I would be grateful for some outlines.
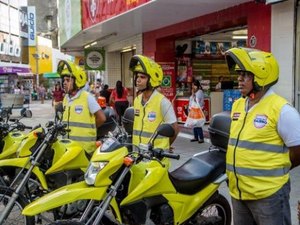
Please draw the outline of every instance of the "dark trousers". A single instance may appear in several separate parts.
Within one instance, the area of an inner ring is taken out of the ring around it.
[[[129,106],[129,102],[127,101],[116,101],[115,104],[115,108],[118,115],[118,121],[120,126],[121,124],[122,116],[123,116],[125,111],[128,107]]]
[[[195,127],[193,128],[194,138],[197,140],[203,140],[204,138],[203,131],[202,127]]]

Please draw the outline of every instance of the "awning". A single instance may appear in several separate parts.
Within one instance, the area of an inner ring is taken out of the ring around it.
[[[55,73],[44,73],[43,76],[45,78],[51,79],[60,78],[60,77],[58,73],[54,72]]]
[[[30,67],[31,66],[26,64],[8,63],[0,62],[0,74],[32,74]]]

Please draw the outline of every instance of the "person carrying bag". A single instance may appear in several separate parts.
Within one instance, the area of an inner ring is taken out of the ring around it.
[[[198,141],[198,143],[204,143],[204,139],[203,130],[202,128],[206,121],[205,116],[202,110],[202,108],[204,104],[204,95],[199,80],[195,80],[192,85],[192,95],[190,96],[189,111],[187,119],[185,124],[183,125],[186,127],[193,128],[194,138],[189,141],[193,142]]]

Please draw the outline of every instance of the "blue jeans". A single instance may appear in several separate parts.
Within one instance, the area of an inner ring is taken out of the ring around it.
[[[290,180],[284,186],[275,193],[267,198],[256,200],[238,200],[231,198],[232,202],[233,212],[233,217],[234,225],[291,225],[291,217],[289,200],[290,186]]]
[[[194,138],[197,140],[203,140],[204,138],[203,134],[203,130],[202,127],[195,127],[193,128]]]

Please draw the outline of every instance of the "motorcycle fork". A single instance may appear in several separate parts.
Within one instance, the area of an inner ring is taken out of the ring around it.
[[[30,157],[31,163],[30,167],[29,168],[18,186],[14,192],[13,193],[2,213],[0,216],[0,224],[3,224],[6,219],[10,213],[16,201],[20,195],[22,190],[23,190],[27,183],[30,178],[30,177],[35,166],[39,164],[39,161],[43,155],[43,154],[47,147],[51,137],[46,137],[40,146],[37,150],[38,153],[36,157]]]
[[[105,212],[108,208],[112,199],[116,196],[118,190],[127,174],[130,170],[131,167],[125,167],[121,174],[117,180],[113,186],[112,184],[109,188],[109,192],[108,193],[104,199],[96,209],[85,225],[91,224],[94,225],[98,225],[105,213]],[[93,203],[90,202],[87,209],[91,210],[92,209],[91,205],[92,206]],[[85,217],[89,214],[88,213],[84,213]],[[95,219],[93,223],[90,222],[92,222],[95,217]],[[79,221],[82,222],[82,220]],[[80,218],[83,219],[85,218]]]

